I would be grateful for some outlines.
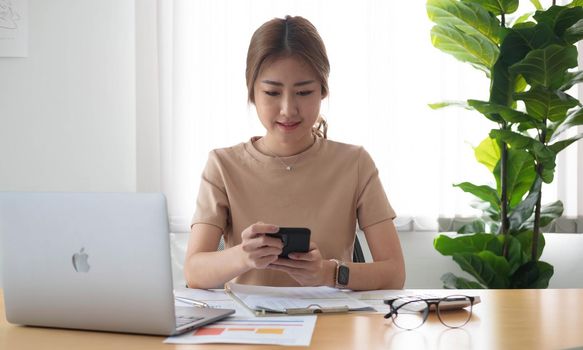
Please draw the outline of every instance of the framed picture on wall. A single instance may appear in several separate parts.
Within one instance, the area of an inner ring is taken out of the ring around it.
[[[28,57],[28,0],[0,0],[0,57]]]

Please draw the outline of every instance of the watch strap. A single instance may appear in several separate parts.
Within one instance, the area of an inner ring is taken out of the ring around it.
[[[346,288],[346,286],[348,285],[339,283],[339,275],[341,266],[347,268],[347,266],[342,262],[336,259],[330,259],[330,261],[334,262],[336,265],[334,276],[334,280],[335,288],[342,289]]]

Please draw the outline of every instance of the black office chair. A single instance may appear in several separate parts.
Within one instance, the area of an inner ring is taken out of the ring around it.
[[[364,263],[365,261],[365,259],[362,248],[359,241],[358,237],[355,237],[355,240],[353,254],[353,262],[358,263]]]

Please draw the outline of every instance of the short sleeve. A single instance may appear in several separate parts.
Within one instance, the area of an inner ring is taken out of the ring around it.
[[[371,225],[390,219],[394,219],[396,215],[389,202],[380,180],[378,170],[373,160],[367,151],[361,147],[358,160],[358,184],[357,207],[357,215],[359,227],[363,229]]]
[[[196,203],[196,209],[191,222],[191,226],[195,224],[202,223],[213,225],[221,229],[223,234],[228,224],[229,210],[229,202],[224,183],[223,170],[219,157],[215,151],[210,151],[207,163],[202,174],[198,196]]]

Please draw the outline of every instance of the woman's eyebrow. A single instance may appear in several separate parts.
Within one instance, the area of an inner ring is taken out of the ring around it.
[[[284,84],[280,82],[269,80],[263,80],[260,82],[267,84],[277,86],[284,86]],[[301,86],[310,84],[315,82],[315,80],[305,80],[307,81],[302,81],[294,83],[294,86]]]

